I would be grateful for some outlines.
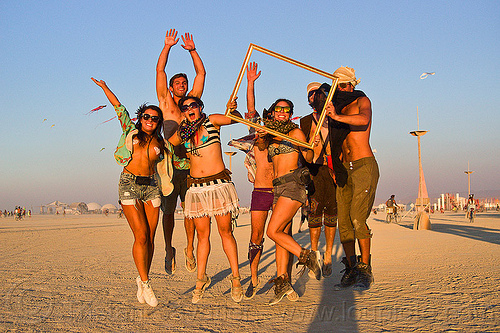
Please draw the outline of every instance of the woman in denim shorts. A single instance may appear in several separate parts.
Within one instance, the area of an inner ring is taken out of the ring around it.
[[[123,131],[120,141],[114,155],[117,162],[124,167],[120,177],[119,186],[119,199],[121,206],[134,235],[134,240],[132,252],[139,276],[135,279],[138,287],[137,298],[140,303],[145,302],[151,306],[157,306],[158,302],[150,285],[149,274],[154,248],[154,239],[159,217],[160,198],[159,179],[163,180],[162,189],[168,190],[169,182],[167,168],[167,160],[162,158],[164,147],[163,139],[161,135],[162,113],[158,107],[153,105],[142,105],[137,112],[137,123],[133,124],[125,107],[121,105],[117,98],[107,86],[104,81],[91,78],[95,83],[100,86],[115,109]]]
[[[276,243],[276,255],[277,277],[274,281],[274,295],[269,302],[270,306],[277,303],[285,296],[290,300],[294,301],[299,298],[291,286],[290,279],[289,254],[295,254],[299,259],[299,264],[304,265],[315,272],[321,271],[315,258],[315,252],[301,247],[291,236],[292,219],[298,210],[306,201],[306,187],[308,173],[306,168],[298,168],[299,154],[302,154],[306,161],[311,162],[313,157],[313,150],[296,145],[287,140],[271,136],[262,130],[258,130],[256,145],[260,148],[267,148],[269,157],[272,161],[274,169],[274,178],[273,182],[274,190],[274,206],[267,230],[267,236]],[[293,103],[286,99],[279,99],[268,109],[272,112],[273,120],[263,121],[266,127],[287,135],[297,140],[306,141],[305,135],[297,125],[291,122],[291,116],[293,112]]]

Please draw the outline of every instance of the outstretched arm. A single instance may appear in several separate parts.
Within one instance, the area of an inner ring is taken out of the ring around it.
[[[157,63],[156,72],[156,86],[157,96],[159,103],[159,108],[163,111],[163,115],[164,119],[171,118],[169,113],[171,113],[176,109],[172,107],[175,103],[168,88],[167,76],[165,70],[166,65],[170,49],[178,42],[177,33],[176,29],[170,29],[166,34],[165,40],[165,44],[162,50]],[[178,115],[173,116],[177,119]]]
[[[184,45],[181,46],[185,49],[188,50],[192,58],[196,74],[193,84],[192,90],[187,95],[201,98],[204,88],[205,77],[206,75],[205,69],[202,61],[196,50],[192,35],[186,32],[184,36],[181,35]]]
[[[102,80],[96,80],[95,78],[91,77],[91,78],[94,82],[95,83],[102,88],[106,96],[110,102],[113,106],[117,106],[121,105],[121,104],[115,94],[107,87],[106,83]]]
[[[245,114],[245,119],[250,119],[255,117],[256,110],[255,107],[255,95],[254,86],[255,80],[260,76],[261,72],[260,70],[257,74],[257,66],[258,66],[256,62],[251,62],[247,67],[247,107],[248,113]]]

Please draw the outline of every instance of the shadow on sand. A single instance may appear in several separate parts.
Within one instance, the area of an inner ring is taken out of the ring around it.
[[[432,231],[437,232],[451,234],[495,244],[500,245],[500,231],[497,229],[489,228],[478,225],[475,223],[469,223],[464,216],[463,220],[456,220],[460,213],[451,215],[453,220],[449,218],[449,215],[433,214],[430,215]],[[476,216],[476,221],[483,218],[494,219],[500,219],[500,214],[496,213],[478,213]],[[408,217],[398,224],[401,226],[409,229],[413,229],[413,218]],[[375,221],[379,222],[386,223],[383,218],[374,218]]]
[[[344,269],[344,265],[337,259],[337,253],[343,253],[337,231],[334,243],[332,259],[332,275],[327,278],[322,277],[319,282],[314,279],[310,279],[307,273],[295,282],[294,287],[300,296],[307,294],[307,285],[318,283],[321,294],[320,298],[314,306],[314,310],[311,314],[311,309],[304,309],[303,312],[308,314],[304,321],[310,323],[307,332],[359,332],[356,320],[356,305],[353,290],[349,288],[339,291],[334,290],[334,285],[339,283],[342,275],[341,271]],[[307,229],[302,232],[294,234],[294,239],[303,247],[310,248],[310,237]],[[318,248],[323,256],[326,243],[324,235],[324,230],[322,230]]]

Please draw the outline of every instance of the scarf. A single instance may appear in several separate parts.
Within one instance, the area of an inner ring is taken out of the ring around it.
[[[270,120],[265,119],[263,120],[265,127],[276,131],[283,134],[288,134],[290,131],[299,127],[298,125],[290,121],[286,121]]]
[[[179,127],[179,135],[182,141],[183,142],[187,142],[198,130],[203,122],[205,121],[206,117],[205,113],[202,113],[200,118],[192,122],[189,121],[185,119],[182,121]]]
[[[330,141],[331,152],[333,168],[335,172],[337,185],[344,187],[343,186],[347,183],[348,173],[340,159],[340,155],[342,151],[342,144],[351,130],[348,124],[343,123],[329,119]],[[343,108],[361,97],[367,96],[360,90],[354,90],[353,92],[341,91],[337,90],[332,99],[332,103],[334,104],[336,112],[340,114]]]

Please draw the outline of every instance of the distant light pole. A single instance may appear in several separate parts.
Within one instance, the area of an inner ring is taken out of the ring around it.
[[[419,126],[418,107],[417,108],[417,130],[410,132],[410,134],[417,137],[418,143],[418,149],[419,171],[419,181],[418,196],[416,204],[417,208],[417,212],[422,211],[424,207],[428,204],[430,200],[428,196],[424,175],[422,164],[421,153],[421,144],[420,137],[426,134],[428,131],[419,130]]]
[[[475,171],[471,171],[469,165],[469,161],[468,163],[468,168],[466,172],[465,170],[465,174],[467,174],[468,178],[468,195],[469,197],[471,193],[470,180],[470,175]]]
[[[230,147],[230,151],[226,152],[224,152],[225,154],[229,156],[229,169],[232,173],[232,156],[236,154],[236,152],[231,151],[231,145]],[[230,134],[230,143],[232,140],[232,138]]]
[[[229,156],[229,164],[230,168],[229,168],[232,173],[232,156],[236,154],[236,152],[230,151],[228,152],[224,152],[225,154]]]

